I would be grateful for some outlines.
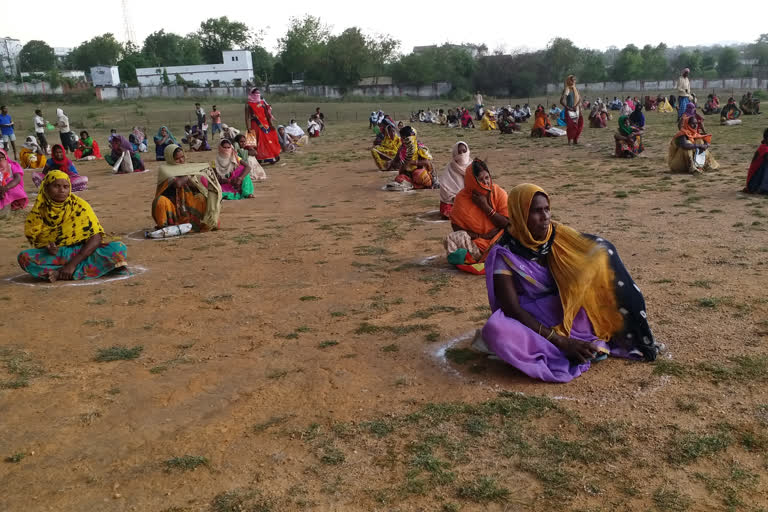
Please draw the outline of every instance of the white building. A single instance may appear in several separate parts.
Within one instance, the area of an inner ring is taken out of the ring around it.
[[[0,40],[0,69],[4,73],[10,75],[16,75],[17,69],[18,57],[22,48],[22,45],[19,40],[8,37],[2,37]]]
[[[188,66],[178,66],[147,68],[141,68],[136,70],[138,82],[142,86],[153,86],[162,85],[162,80],[164,69],[167,74],[171,84],[175,83],[177,74],[185,81],[205,86],[210,82],[212,86],[217,87],[226,84],[236,86],[243,86],[247,80],[253,82],[254,76],[251,52],[246,50],[230,50],[222,52],[223,64],[215,64]]]
[[[96,87],[101,87],[108,86],[115,87],[120,85],[120,78],[118,68],[117,66],[98,66],[94,67],[91,67],[90,71],[92,83]]]
[[[85,72],[77,70],[63,70],[58,72],[62,78],[67,78],[72,79],[76,81],[86,81],[86,76]],[[22,78],[28,78],[45,79],[47,73],[41,72],[21,72],[20,74]]]
[[[54,56],[57,62],[61,63],[72,51],[74,49],[70,47],[54,47]]]

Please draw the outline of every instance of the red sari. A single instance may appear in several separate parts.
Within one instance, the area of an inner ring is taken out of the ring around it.
[[[253,102],[249,101],[248,104],[251,114],[250,130],[257,134],[258,141],[256,149],[257,153],[257,160],[261,163],[274,163],[278,161],[281,148],[276,130],[272,124],[271,108],[263,99],[258,102]]]

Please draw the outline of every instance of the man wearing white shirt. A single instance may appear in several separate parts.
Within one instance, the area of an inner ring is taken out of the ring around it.
[[[35,112],[34,123],[35,129],[35,133],[41,149],[44,153],[48,153],[48,145],[47,140],[45,136],[45,128],[47,123],[43,117],[42,112],[39,108]]]

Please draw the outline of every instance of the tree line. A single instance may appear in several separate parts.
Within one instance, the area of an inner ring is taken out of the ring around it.
[[[33,40],[25,44],[19,56],[20,68],[24,71],[50,72],[57,69],[74,69],[86,71],[97,65],[118,65],[122,82],[137,86],[136,68],[220,63],[222,50],[247,49],[252,52],[255,82],[260,85],[301,80],[306,84],[325,84],[345,88],[354,86],[364,77],[392,76],[395,83],[423,85],[444,81],[453,83],[456,96],[462,96],[475,89],[514,95],[529,95],[548,83],[560,83],[567,74],[576,74],[580,82],[674,79],[681,68],[689,67],[695,77],[709,78],[751,76],[752,68],[741,61],[752,58],[760,66],[768,66],[768,34],[763,34],[751,45],[687,49],[667,47],[664,43],[639,47],[629,43],[622,49],[612,47],[604,51],[577,47],[570,39],[555,38],[542,50],[505,54],[501,49],[489,54],[485,45],[451,44],[430,47],[418,53],[399,54],[400,42],[386,34],[366,34],[356,27],[350,27],[335,36],[320,18],[308,15],[301,18],[291,18],[287,31],[278,41],[277,51],[273,55],[262,45],[263,33],[251,30],[246,24],[223,17],[206,19],[195,32],[185,35],[157,31],[146,37],[141,46],[119,43],[111,32],[95,37],[76,47],[61,63],[57,63],[52,49],[45,41]],[[164,74],[164,82],[173,82],[175,78]]]

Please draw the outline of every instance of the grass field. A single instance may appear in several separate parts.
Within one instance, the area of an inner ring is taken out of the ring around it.
[[[664,159],[676,125],[674,116],[647,112],[646,153],[632,161],[613,159],[613,129],[585,129],[580,147],[566,147],[567,141],[418,125],[419,136],[442,169],[456,140],[467,140],[473,155],[487,159],[496,182],[507,189],[521,182],[536,182],[551,194],[554,219],[612,240],[645,296],[651,327],[668,352],[653,364],[608,359],[565,386],[534,382],[508,366],[467,351],[468,336],[489,316],[484,278],[457,273],[446,263],[441,241],[451,225],[424,221],[438,206],[438,191],[393,193],[380,190],[390,175],[374,170],[367,116],[378,107],[401,113],[433,104],[319,104],[330,121],[326,134],[301,151],[266,169],[270,180],[256,185],[256,199],[224,203],[220,230],[167,241],[144,241],[125,236],[150,227],[157,166],[150,158],[151,174],[112,176],[103,161],[88,162],[78,167],[90,180],[86,197],[108,232],[123,236],[136,277],[92,286],[24,286],[0,279],[0,457],[0,510],[211,511],[373,510],[378,511],[768,511],[768,259],[768,198],[742,195],[747,165],[767,123],[764,116],[746,117],[739,127],[720,127],[714,117],[705,119],[721,169],[698,177],[669,174]],[[169,124],[176,133],[192,114],[193,102],[150,102],[70,108],[71,123],[104,141],[110,127]],[[25,246],[22,212],[0,223],[0,278],[20,274],[15,255]],[[315,104],[275,104],[280,123],[310,112]],[[225,121],[242,118],[240,104],[220,102]],[[17,119],[33,105],[13,105],[10,111]],[[190,158],[203,162],[213,155],[197,153]]]

